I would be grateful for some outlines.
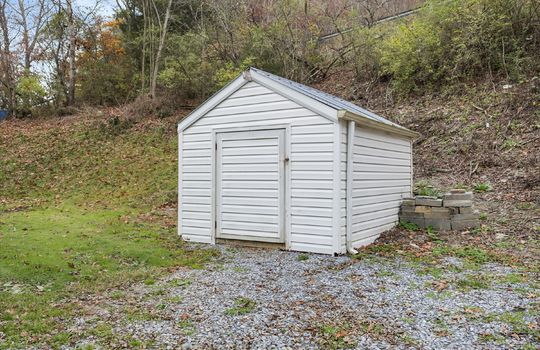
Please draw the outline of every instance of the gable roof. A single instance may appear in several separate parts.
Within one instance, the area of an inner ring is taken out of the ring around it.
[[[250,71],[263,75],[279,83],[319,101],[337,110],[345,110],[352,113],[364,115],[368,118],[374,121],[396,126],[402,128],[402,127],[388,120],[354,104],[338,97],[321,91],[311,87],[289,80],[272,74],[255,68],[251,68]]]
[[[370,126],[401,134],[410,137],[417,137],[419,134],[390,121],[374,113],[345,100],[313,88],[275,75],[256,68],[252,67],[216,93],[196,109],[179,123],[178,128],[179,132],[185,129],[236,91],[249,81],[254,81],[264,86],[277,93],[281,94],[307,108],[314,111],[331,120],[336,121],[341,118],[355,121],[361,124],[366,124]]]

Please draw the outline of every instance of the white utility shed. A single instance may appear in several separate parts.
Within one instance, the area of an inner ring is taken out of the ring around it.
[[[179,141],[179,198],[178,231],[184,240],[212,244],[221,239],[273,243],[286,249],[329,254],[346,252],[373,242],[382,232],[391,228],[398,222],[398,213],[401,199],[412,194],[412,141],[417,134],[353,104],[328,94],[252,67],[222,89],[195,110],[178,125]]]

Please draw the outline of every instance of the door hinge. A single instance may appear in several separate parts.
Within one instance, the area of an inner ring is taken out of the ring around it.
[[[215,229],[217,229],[217,220],[215,220]]]

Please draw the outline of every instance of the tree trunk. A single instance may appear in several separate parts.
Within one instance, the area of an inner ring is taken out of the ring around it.
[[[69,68],[67,106],[73,106],[75,102],[75,95],[76,73],[76,64],[75,60],[76,52],[76,34],[75,21],[72,4],[72,0],[66,0],[68,21],[68,38],[69,42],[68,55]]]
[[[16,102],[16,83],[14,73],[14,64],[16,58],[12,55],[11,50],[9,34],[9,28],[7,23],[6,8],[6,0],[0,2],[0,30],[2,33],[2,38],[3,44],[0,48],[0,81],[4,90],[5,102],[11,114],[15,112],[17,107]]]
[[[170,11],[172,3],[172,0],[169,0],[168,3],[165,16],[163,25],[161,29],[159,46],[156,55],[154,63],[150,88],[150,96],[153,100],[155,97],[156,85],[157,77],[159,70],[159,63],[164,45],[167,31],[168,27],[168,23],[170,15]]]

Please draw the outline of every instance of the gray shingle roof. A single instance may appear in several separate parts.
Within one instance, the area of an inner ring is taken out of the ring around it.
[[[384,118],[372,112],[340,98],[321,91],[299,83],[280,77],[256,68],[251,67],[253,68],[249,69],[287,87],[312,98],[337,110],[345,110],[354,114],[361,115],[374,121],[407,130],[407,129]]]

